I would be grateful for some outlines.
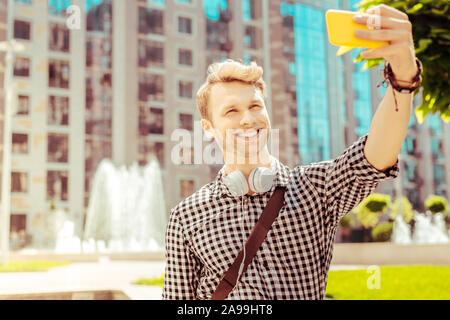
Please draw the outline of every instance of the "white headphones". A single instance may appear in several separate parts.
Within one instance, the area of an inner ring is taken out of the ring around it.
[[[223,178],[223,182],[227,187],[232,195],[236,197],[246,195],[249,191],[249,189],[256,193],[260,193],[269,191],[273,184],[275,177],[275,173],[272,169],[265,167],[257,167],[252,170],[249,176],[249,183],[247,184],[245,177],[241,171],[235,171],[229,174]]]

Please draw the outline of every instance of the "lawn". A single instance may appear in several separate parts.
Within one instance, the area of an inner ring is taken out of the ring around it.
[[[68,265],[70,264],[70,262],[64,261],[11,261],[4,265],[0,265],[0,272],[25,272],[42,271],[46,271],[51,268],[56,267]]]
[[[134,282],[132,282],[132,284],[139,285],[158,286],[163,287],[164,277],[164,275],[159,276],[161,277],[149,278],[140,278]]]
[[[374,282],[369,281],[368,286],[368,279],[375,273],[368,273],[366,269],[330,271],[329,273],[326,294],[328,298],[340,300],[414,300],[418,299],[429,300],[450,300],[450,266],[416,265],[412,266],[380,266],[379,279],[379,289],[375,288],[371,289],[367,288]],[[164,276],[153,278],[140,278],[132,284],[163,286]]]
[[[356,270],[348,270],[330,271],[329,274],[326,295],[331,298],[342,300],[412,300],[421,299],[425,300],[430,299],[435,300],[450,299],[450,266],[445,266],[416,265],[412,266],[380,266],[380,288],[368,289],[368,279],[374,273],[368,273],[366,269]],[[369,285],[374,284],[369,281]]]

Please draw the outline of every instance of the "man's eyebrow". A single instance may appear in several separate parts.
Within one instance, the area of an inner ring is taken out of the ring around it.
[[[221,111],[226,111],[224,110],[229,109],[236,106],[234,104],[230,104],[228,105],[224,105],[221,107]]]
[[[230,108],[235,107],[235,104],[233,103],[229,104],[226,104],[221,107],[222,112],[223,111]],[[250,104],[257,103],[261,104],[261,100],[259,99],[253,99],[250,103]]]

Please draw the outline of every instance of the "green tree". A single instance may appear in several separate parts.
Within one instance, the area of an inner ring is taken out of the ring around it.
[[[448,205],[447,201],[444,197],[436,195],[430,195],[425,201],[425,208],[430,211],[434,214],[439,213],[446,213],[448,210]]]
[[[370,7],[381,4],[385,4],[404,12],[408,15],[413,27],[413,36],[416,56],[420,59],[423,65],[422,84],[422,104],[416,108],[415,115],[419,123],[422,123],[428,113],[438,113],[447,124],[450,119],[450,91],[448,90],[450,63],[450,14],[449,10],[450,4],[449,0],[404,0],[400,1],[396,0],[363,0],[357,5],[362,11],[366,11]],[[364,59],[359,55],[354,59],[354,63],[366,60],[363,69],[371,68],[377,66],[382,63],[383,59]],[[354,48],[341,47],[337,54],[342,54]],[[416,95],[420,90],[415,90]]]
[[[371,230],[371,235],[374,242],[383,242],[390,241],[392,236],[393,230],[393,222],[382,222]]]
[[[378,217],[385,212],[388,208],[390,204],[390,197],[391,196],[377,193],[373,193],[367,197],[357,206],[352,210],[356,215],[359,221],[363,227],[367,229],[376,226],[378,222]]]
[[[347,229],[350,229],[354,226],[355,222],[354,218],[352,213],[348,213],[350,214],[347,214],[340,219],[338,225],[339,223],[339,227]]]
[[[389,216],[390,216],[394,221],[397,216],[399,212],[402,212],[402,216],[404,221],[408,224],[414,216],[414,212],[411,204],[407,197],[402,197],[401,200],[398,197],[390,206]]]

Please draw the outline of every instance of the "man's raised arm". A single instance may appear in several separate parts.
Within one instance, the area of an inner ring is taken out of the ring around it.
[[[356,37],[364,39],[390,41],[389,45],[377,49],[367,50],[360,54],[365,58],[384,58],[390,64],[397,83],[403,87],[412,87],[411,82],[418,70],[415,59],[414,46],[412,34],[412,26],[406,14],[385,4],[368,9],[360,18],[355,18],[356,23],[366,24],[369,18],[378,22],[377,30],[359,30],[355,33]],[[395,98],[393,88],[389,85],[385,95],[378,107],[372,120],[364,152],[368,162],[381,171],[395,164],[406,134],[411,115],[413,95],[412,93],[400,93],[395,90]],[[374,12],[378,15],[373,16]]]

